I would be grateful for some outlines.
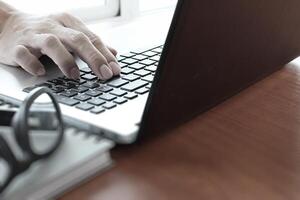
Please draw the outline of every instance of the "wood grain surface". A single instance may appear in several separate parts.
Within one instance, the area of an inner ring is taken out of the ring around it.
[[[67,200],[87,199],[94,200],[106,199],[111,200],[141,200],[188,199],[193,200],[203,199],[207,200],[224,199],[255,200],[273,200],[300,199],[300,68],[291,64],[211,110],[199,116],[188,123],[169,132],[146,141],[141,145],[116,148],[113,152],[113,157],[117,165],[111,170],[103,174],[65,195],[60,199]]]

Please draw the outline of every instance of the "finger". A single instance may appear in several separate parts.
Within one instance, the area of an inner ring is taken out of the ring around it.
[[[117,56],[118,53],[117,50],[109,46],[106,47],[111,51],[111,53],[115,56]]]
[[[50,18],[52,18],[57,21],[61,24],[66,27],[71,27],[69,28],[74,27],[85,26],[84,22],[80,19],[66,12],[62,12],[64,13],[54,14],[56,15],[50,15]]]
[[[39,34],[35,36],[33,42],[32,40],[30,44],[27,44],[33,47],[33,48],[37,48],[41,50],[41,53],[50,57],[58,66],[63,73],[63,74],[69,78],[76,79],[78,79],[80,75],[79,69],[75,61],[73,56],[71,54],[62,43],[59,39],[59,38],[52,34]]]
[[[121,71],[121,68],[118,63],[115,56],[113,54],[101,40],[98,36],[93,33],[86,28],[87,27],[74,27],[75,31],[77,29],[86,35],[94,46],[95,46],[97,50],[101,52],[101,53],[106,59],[109,64],[109,66],[111,69],[114,75],[119,75]]]
[[[104,80],[112,78],[113,74],[112,70],[109,68],[108,63],[106,59],[95,47],[90,41],[86,35],[78,31],[67,28],[59,28],[61,29],[56,31],[58,31],[57,35],[59,35],[60,40],[73,51],[83,60],[88,64],[93,71],[99,78]]]
[[[26,47],[22,45],[18,45],[15,49],[15,62],[19,65],[25,70],[31,74],[36,76],[40,76],[45,75],[46,72],[43,65],[42,64],[38,59],[38,58],[33,55]]]
[[[110,67],[112,70],[114,75],[119,75],[121,71],[121,68],[118,63],[115,56],[113,54],[107,47],[100,39],[97,35],[92,36],[91,37],[92,33],[90,33],[90,39],[95,47],[105,56],[108,62]]]
[[[31,55],[32,53],[35,57],[39,58],[43,55],[42,54],[40,50],[39,49],[35,49],[28,46],[25,47],[31,52]]]
[[[101,53],[106,59],[109,66],[113,73],[113,75],[117,75],[121,73],[121,68],[116,59],[115,55],[107,48],[98,36],[89,30],[81,20],[69,14],[65,13],[62,14],[58,15],[57,14],[56,19],[64,26],[73,29],[79,32],[83,33],[88,37],[91,42]],[[116,52],[115,49],[114,52]]]

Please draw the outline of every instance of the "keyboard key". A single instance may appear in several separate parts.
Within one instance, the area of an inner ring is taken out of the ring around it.
[[[66,81],[61,85],[59,85],[65,87],[66,89],[70,89],[76,87],[78,84],[72,81]]]
[[[76,79],[65,77],[67,76],[61,76],[63,77],[59,77],[57,78],[66,82],[71,81],[77,81],[80,79]]]
[[[72,97],[78,94],[76,93],[78,92],[70,91],[65,91],[59,94],[66,97]]]
[[[116,57],[117,60],[119,61],[125,59],[125,57],[122,57],[118,54]]]
[[[94,108],[94,106],[90,104],[86,103],[82,103],[78,105],[77,104],[76,108],[86,111],[90,110],[90,109]]]
[[[125,69],[124,67],[121,71],[121,73],[126,75],[129,74],[133,73],[134,71],[135,70],[127,67]]]
[[[83,67],[85,68],[80,68],[80,71],[86,73],[91,73],[93,71],[88,67]]]
[[[139,76],[133,74],[130,74],[122,76],[122,80],[123,79],[130,81],[134,81],[140,78]]]
[[[68,89],[69,89],[73,88],[77,86],[77,83],[73,82],[69,81],[71,82],[66,82],[61,86],[63,86]]]
[[[151,72],[156,72],[157,68],[158,67],[154,65],[150,65],[146,67],[145,66],[145,70],[147,70]]]
[[[144,49],[141,49],[137,50],[131,51],[131,53],[140,54],[141,54],[146,51],[148,51]]]
[[[152,65],[156,63],[156,61],[151,60],[147,59],[147,60],[140,61],[139,63],[145,65]]]
[[[139,76],[143,76],[141,77],[151,74],[151,72],[143,69],[141,70],[135,71],[134,74]]]
[[[95,98],[90,100],[87,102],[93,105],[98,106],[99,106],[105,103],[105,101],[101,99]]]
[[[114,87],[120,87],[128,83],[129,82],[120,78],[117,79],[113,80],[109,82],[108,83],[109,86]]]
[[[106,109],[111,109],[117,106],[116,104],[111,102],[108,102],[102,106]]]
[[[76,86],[80,85],[79,80],[80,79],[76,80],[71,80],[67,81],[67,82]]]
[[[78,79],[80,80],[75,80],[81,85],[87,82],[87,81],[83,79]]]
[[[126,53],[119,56],[121,57],[129,58],[135,56],[136,54],[129,52],[130,53]]]
[[[73,88],[69,91],[71,91],[79,93],[83,93],[89,90],[87,87],[79,86],[74,88]]]
[[[146,56],[139,54],[140,55],[136,55],[131,58],[138,60],[139,61],[140,61],[148,58],[146,57],[148,56]]]
[[[69,79],[65,77],[61,78],[59,78],[65,80],[66,82],[70,82],[76,85],[80,85],[86,83],[86,80],[82,79],[78,79],[74,80],[75,79]]]
[[[123,63],[130,65],[131,65],[138,62],[137,60],[131,58],[127,58],[127,59],[122,60],[122,64]]]
[[[123,68],[127,67],[128,65],[128,64],[120,62],[119,63],[120,67]]]
[[[56,96],[56,98],[58,101],[58,102],[69,106],[73,106],[79,103],[81,103],[77,100],[62,96]]]
[[[82,86],[92,89],[96,88],[100,86],[98,83],[92,82],[87,82],[82,85]]]
[[[154,56],[153,56],[148,59],[158,62],[160,60],[160,56],[158,55]]]
[[[133,69],[138,70],[142,69],[146,66],[145,65],[138,63],[134,63],[136,64],[129,65],[128,67]]]
[[[119,89],[116,89],[111,92],[110,93],[116,96],[120,96],[119,97],[123,96],[127,94],[128,93],[124,91]]]
[[[112,91],[114,89],[112,87],[105,85],[102,85],[96,89],[100,91],[102,92],[105,93]]]
[[[153,82],[154,76],[150,74],[151,75],[148,75],[142,78],[142,80],[149,82]]]
[[[87,95],[83,94],[79,94],[73,98],[80,101],[86,101],[90,99],[91,99],[91,97]]]
[[[150,90],[146,88],[141,88],[135,91],[137,94],[144,94],[148,92]]]
[[[160,47],[153,49],[150,51],[155,52],[161,54],[162,52],[162,48]]]
[[[117,98],[117,97],[110,94],[103,94],[98,97],[100,98],[107,101],[111,101]]]
[[[122,97],[120,97],[114,100],[114,102],[118,104],[122,104],[128,101],[128,100]]]
[[[96,76],[92,74],[86,74],[80,77],[85,80],[92,81],[98,79],[97,76]]]
[[[130,92],[145,86],[149,83],[148,82],[140,80],[135,80],[137,81],[131,82],[123,86],[122,89],[127,90],[125,91],[130,91]]]
[[[55,79],[48,81],[56,85],[63,85],[64,84],[64,80],[58,79]]]
[[[90,90],[85,93],[85,94],[92,97],[96,97],[102,94],[102,92],[95,90]]]
[[[124,96],[124,97],[128,99],[133,99],[137,97],[138,95],[134,93],[129,93]]]
[[[65,76],[60,77],[56,78],[63,81],[70,81],[74,79],[71,79]],[[50,82],[49,80],[48,82]]]
[[[152,86],[152,84],[150,84],[145,87],[150,90]]]
[[[64,91],[65,89],[65,87],[61,86],[55,86],[51,88],[52,91],[56,93],[59,93]]]
[[[97,107],[93,108],[90,112],[94,114],[99,114],[105,111],[105,109],[101,107]]]
[[[151,57],[157,55],[158,53],[151,51],[148,51],[141,53],[146,56]]]

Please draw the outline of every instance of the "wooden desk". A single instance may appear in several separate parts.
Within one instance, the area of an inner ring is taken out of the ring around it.
[[[134,146],[113,150],[113,156],[116,162],[116,166],[108,172],[103,174],[79,188],[65,195],[62,200],[89,199],[93,200],[104,199],[110,200],[177,199],[214,199],[264,200],[295,199],[300,199],[300,67],[290,65],[206,113],[177,129],[148,141],[141,146]]]

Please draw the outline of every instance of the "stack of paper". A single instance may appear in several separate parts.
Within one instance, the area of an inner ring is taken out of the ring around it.
[[[68,190],[92,177],[111,166],[112,162],[109,151],[113,147],[113,143],[105,139],[100,139],[96,136],[79,133],[69,128],[65,133],[64,141],[56,152],[49,158],[38,162],[32,165],[30,169],[16,178],[2,195],[0,195],[0,199],[7,200],[41,200],[52,199],[57,197]]]

